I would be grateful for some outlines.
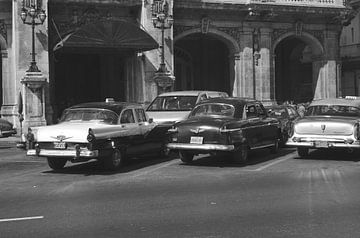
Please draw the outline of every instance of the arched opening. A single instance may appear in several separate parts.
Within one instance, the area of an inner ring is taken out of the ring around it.
[[[312,100],[314,96],[313,85],[313,68],[312,61],[314,49],[302,39],[295,36],[289,36],[281,41],[275,48],[275,98],[278,103],[282,103],[286,101],[298,103],[308,102]]]
[[[175,78],[176,76],[175,90],[206,90],[223,91],[230,94],[231,89],[229,57],[230,53],[228,46],[221,40],[216,37],[212,34],[193,33],[193,34],[188,35],[181,38],[175,42]]]

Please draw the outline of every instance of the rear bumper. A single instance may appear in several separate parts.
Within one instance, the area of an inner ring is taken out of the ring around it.
[[[55,150],[41,149],[37,151],[36,149],[30,149],[27,151],[27,155],[30,156],[52,157],[59,157],[78,158],[95,158],[99,156],[99,151],[97,150],[91,150],[93,151],[83,149],[78,151],[74,150]]]
[[[317,148],[345,148],[360,149],[360,144],[358,143],[359,142],[350,144],[351,143],[340,142],[322,141],[321,145],[320,143],[319,145],[318,141],[306,141],[296,142],[288,140],[286,143],[287,146],[298,147]]]
[[[209,144],[198,144],[180,143],[168,143],[167,146],[167,148],[174,150],[190,150],[209,151],[232,151],[235,149],[234,145],[227,145]]]

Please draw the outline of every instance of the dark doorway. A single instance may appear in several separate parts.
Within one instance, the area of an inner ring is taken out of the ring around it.
[[[313,72],[311,56],[311,48],[306,43],[299,39],[294,37],[290,37],[283,40],[276,48],[275,52],[276,56],[275,67],[275,96],[278,103],[282,103],[286,101],[290,102],[299,103],[308,102],[312,100],[314,95],[312,83]]]
[[[57,53],[55,57],[55,91],[55,105],[57,117],[59,117],[62,111],[66,108],[75,104],[86,102],[103,101],[107,98],[111,97],[118,101],[124,101],[126,97],[125,92],[126,93],[124,75],[124,58],[117,54],[92,53],[64,52],[62,53]]]
[[[175,75],[176,79],[175,90],[208,90],[223,91],[230,94],[229,51],[228,47],[220,40],[209,34],[205,34],[195,33],[178,40],[175,44]]]

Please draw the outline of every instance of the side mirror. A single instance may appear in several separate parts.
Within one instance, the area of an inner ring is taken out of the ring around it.
[[[155,122],[154,121],[153,118],[149,118],[148,122],[151,123]]]

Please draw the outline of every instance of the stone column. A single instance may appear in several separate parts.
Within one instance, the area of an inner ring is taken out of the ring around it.
[[[271,74],[270,68],[271,60],[271,35],[272,29],[262,28],[259,33],[259,52],[260,56],[258,60],[258,64],[255,64],[256,70],[256,99],[260,100],[264,102],[272,102],[273,98],[271,98]]]
[[[340,75],[338,71],[339,66],[338,34],[337,32],[327,31],[326,36],[324,41],[325,51],[325,55],[320,59],[315,59],[313,62],[313,81],[314,99],[333,98],[338,96]]]
[[[241,97],[247,97],[254,98],[254,85],[253,81],[254,77],[253,66],[253,29],[243,27],[243,31],[240,35],[240,46],[241,50],[240,55],[240,61],[237,66],[238,74],[237,72],[239,84],[238,82],[239,87],[237,90],[237,95]]]
[[[230,72],[234,71],[234,75],[231,74],[231,79],[234,79],[233,84],[231,85],[233,85],[231,94],[235,97],[240,97],[241,95],[241,73],[241,67],[240,69],[241,63],[241,57],[239,53],[237,53],[231,57],[233,61],[233,62],[231,65],[235,68],[230,68]]]
[[[23,113],[24,117],[23,126],[25,134],[28,127],[38,126],[42,126],[46,125],[45,112],[45,91],[46,79],[41,72],[27,72],[25,76],[21,81],[22,86],[22,90],[24,109]]]

